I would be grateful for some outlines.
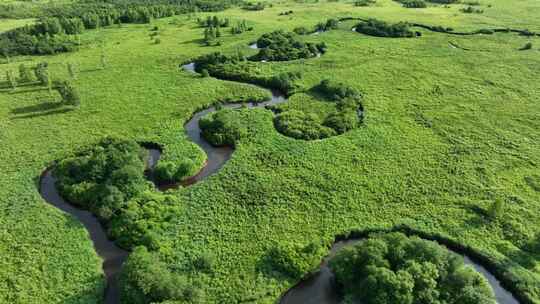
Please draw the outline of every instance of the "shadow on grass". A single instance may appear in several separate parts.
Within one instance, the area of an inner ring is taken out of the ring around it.
[[[75,109],[69,106],[65,106],[64,108],[44,112],[34,113],[23,115],[16,116],[11,118],[13,120],[31,118],[45,116],[66,113],[74,110]]]
[[[10,119],[21,119],[52,115],[64,113],[72,111],[74,107],[70,105],[66,105],[62,103],[58,102],[47,101],[38,104],[16,108],[11,111],[11,114],[16,115]]]
[[[200,38],[198,39],[194,39],[181,42],[178,44],[193,44],[191,43],[200,44],[205,44],[205,43],[204,39]]]
[[[57,109],[63,106],[63,104],[58,102],[54,102],[46,101],[48,102],[43,102],[39,104],[21,107],[11,110],[11,113],[16,115],[21,114],[26,114],[31,113],[48,111],[52,110]]]

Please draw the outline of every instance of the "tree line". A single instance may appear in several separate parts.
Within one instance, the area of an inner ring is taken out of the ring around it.
[[[152,19],[166,17],[194,11],[218,11],[226,8],[233,4],[237,4],[237,0],[203,1],[199,0],[191,1],[167,1],[135,1],[131,2],[117,1],[109,3],[93,2],[69,4],[58,6],[49,7],[42,12],[42,16],[36,24],[28,25],[5,32],[0,35],[0,53],[5,56],[16,55],[37,55],[52,54],[62,52],[69,52],[75,50],[79,42],[76,36],[80,34],[86,29],[92,29],[125,23],[150,23]]]

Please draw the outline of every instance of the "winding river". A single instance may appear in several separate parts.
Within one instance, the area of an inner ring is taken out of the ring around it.
[[[339,304],[343,297],[339,293],[336,285],[334,276],[328,265],[329,260],[335,256],[339,250],[345,247],[354,245],[362,240],[360,239],[353,239],[334,243],[329,253],[321,263],[319,270],[315,274],[304,279],[287,291],[282,297],[279,302],[281,304]],[[488,281],[494,292],[498,304],[519,304],[519,301],[509,292],[502,287],[500,283],[486,268],[472,260],[467,256],[462,255],[464,259],[465,264],[471,266],[485,277]],[[458,254],[457,252],[447,249]]]
[[[44,171],[40,180],[40,194],[48,203],[77,218],[87,229],[96,250],[103,260],[103,268],[107,283],[104,304],[120,304],[120,290],[117,278],[123,263],[127,258],[128,252],[120,248],[112,241],[107,238],[106,231],[96,217],[89,212],[75,207],[64,200],[59,194],[55,186],[55,180],[50,168]],[[359,241],[357,240],[336,242],[328,255],[322,262],[320,271],[297,284],[284,294],[280,301],[281,304],[339,304],[340,298],[335,289],[333,275],[328,267],[328,261],[339,249]],[[203,116],[216,111],[216,107],[209,107],[194,114],[184,127],[188,138],[203,149],[207,155],[207,163],[200,172],[183,183],[172,185],[164,185],[159,187],[161,190],[182,185],[186,186],[202,180],[214,173],[218,172],[229,159],[234,151],[233,147],[215,147],[208,143],[201,135],[201,131],[199,127],[199,121]],[[498,280],[484,268],[465,257],[466,263],[472,265],[488,279],[497,297],[499,304],[517,304],[518,302],[510,293],[502,288]],[[249,108],[258,107],[262,108],[287,101],[285,95],[280,92],[261,88],[269,91],[271,96],[270,100],[258,103],[235,103],[223,105],[223,108],[238,108],[246,104]],[[147,161],[148,168],[153,168],[159,160],[161,152],[158,148],[147,148],[149,152],[149,157]],[[183,65],[184,70],[195,73],[194,63]]]

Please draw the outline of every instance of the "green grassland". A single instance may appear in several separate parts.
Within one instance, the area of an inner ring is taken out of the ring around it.
[[[400,39],[369,37],[350,31],[355,23],[347,20],[339,29],[301,38],[308,42],[326,42],[329,51],[320,58],[286,62],[258,63],[258,73],[273,75],[286,71],[302,71],[301,84],[308,89],[328,77],[345,83],[363,92],[366,115],[362,127],[342,135],[319,141],[294,140],[278,133],[273,125],[271,112],[255,108],[242,115],[249,124],[249,135],[240,141],[233,156],[220,172],[197,185],[172,191],[183,205],[160,236],[160,257],[175,269],[185,268],[189,260],[204,251],[217,257],[213,275],[199,274],[193,279],[203,286],[209,302],[235,303],[242,301],[272,303],[295,282],[262,274],[258,268],[262,256],[273,244],[287,242],[306,244],[313,241],[330,240],[337,234],[357,228],[382,228],[404,223],[419,230],[444,234],[508,265],[508,271],[530,285],[520,286],[535,303],[540,303],[540,257],[522,249],[540,230],[540,50],[540,40],[503,32],[493,35],[455,36],[421,30],[422,38]],[[262,11],[229,10],[216,14],[236,20],[247,19],[255,31],[233,36],[226,32],[220,46],[202,46],[202,30],[187,15],[157,20],[151,25],[129,25],[89,31],[82,35],[83,46],[78,52],[42,57],[17,57],[0,64],[0,78],[8,68],[16,72],[18,65],[48,61],[54,77],[67,77],[66,63],[73,63],[79,71],[75,83],[83,100],[78,110],[55,106],[59,96],[34,86],[0,90],[0,303],[98,303],[104,285],[101,263],[82,224],[42,201],[37,189],[38,177],[46,166],[109,134],[163,144],[166,159],[174,160],[187,155],[201,167],[206,155],[183,133],[183,124],[195,111],[227,96],[234,100],[267,94],[258,87],[197,76],[180,70],[178,65],[205,53],[217,51],[255,53],[246,46],[264,32],[314,25],[331,17],[374,17],[390,22],[407,21],[452,27],[457,30],[505,27],[540,31],[539,1],[482,0],[483,14],[460,14],[460,5],[407,9],[390,0],[380,0],[374,7],[356,7],[346,2],[300,3],[281,1]],[[283,107],[318,113],[329,111],[328,103],[303,93],[294,95]],[[504,215],[497,221],[487,219],[480,210],[487,210],[494,200],[504,200]],[[150,27],[159,26],[160,45],[149,39]],[[100,69],[100,54],[106,54],[107,68]],[[9,20],[0,22],[0,31],[13,27]],[[533,50],[517,51],[530,40]],[[289,16],[277,16],[286,9],[295,11]],[[451,47],[449,41],[470,51]]]

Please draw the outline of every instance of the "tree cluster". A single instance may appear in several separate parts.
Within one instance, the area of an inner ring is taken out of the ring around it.
[[[296,39],[294,33],[279,30],[262,35],[257,41],[257,46],[260,48],[259,53],[251,57],[250,60],[259,61],[285,61],[298,59],[315,57],[319,54],[325,53],[327,49],[326,45],[323,43],[313,44],[315,43],[306,43]]]
[[[338,27],[339,23],[340,22],[336,19],[329,19],[325,22],[322,22],[317,24],[315,28],[316,30],[321,32],[339,28]]]
[[[466,13],[472,13],[481,14],[485,12],[482,9],[478,9],[472,6],[468,6],[468,7],[460,9],[461,12]]]
[[[331,128],[323,125],[320,118],[316,114],[308,113],[297,110],[288,110],[277,115],[274,119],[274,125],[279,132],[285,135],[296,139],[313,140],[327,138],[338,134]]]
[[[233,0],[207,1],[203,0],[181,0],[161,1],[157,0],[147,1],[125,1],[105,2],[89,1],[47,7],[41,14],[45,15],[36,24],[14,29],[0,34],[0,50],[3,54],[12,55],[35,55],[52,54],[60,52],[69,52],[75,50],[79,42],[74,36],[82,33],[84,29],[93,29],[123,23],[148,23],[155,18],[169,17],[177,14],[199,10],[208,11],[218,11],[240,2]]]
[[[237,117],[232,109],[223,109],[202,117],[199,121],[202,136],[210,143],[215,146],[223,146],[225,145],[234,147],[237,141],[241,138],[247,136],[247,126]]]
[[[149,251],[145,247],[141,246],[135,248],[131,254],[123,267],[120,279],[122,288],[121,293],[123,301],[133,304],[137,304],[160,303],[164,301],[171,300],[181,301],[181,303],[204,303],[204,295],[201,289],[194,285],[185,274],[171,271],[155,252]]]
[[[57,166],[54,171],[57,181],[57,186],[62,196],[72,203],[80,206],[91,211],[104,220],[108,220],[132,198],[138,195],[148,188],[144,175],[145,163],[145,151],[135,142],[116,138],[106,137],[96,144],[80,152],[73,157],[62,160]]]
[[[236,25],[231,26],[231,34],[236,35],[236,34],[240,34],[247,31],[251,31],[253,30],[253,26],[250,26],[248,25],[246,20],[243,20],[238,22],[237,21]]]
[[[297,281],[310,272],[316,270],[319,265],[322,258],[326,253],[326,248],[320,244],[314,243],[310,243],[304,246],[294,243],[282,243],[274,246],[267,251],[265,258],[264,271],[268,273],[277,272],[287,276]]]
[[[198,18],[197,20],[198,24],[202,27],[215,27],[213,28],[222,27],[229,27],[230,21],[227,17],[222,19],[217,16],[207,16],[207,18],[205,19]]]
[[[334,81],[329,79],[323,79],[320,83],[313,88],[314,91],[325,96],[327,98],[335,101],[339,101],[347,98],[360,99],[362,95],[358,91],[351,87],[343,83]]]
[[[438,303],[457,304],[495,304],[496,300],[487,280],[471,267],[465,266],[462,258],[458,255],[450,252],[436,243],[415,237],[408,237],[400,232],[372,236],[352,247],[343,249],[328,263],[338,282],[349,300],[369,304],[385,304],[389,303],[412,304]]]
[[[375,19],[369,19],[368,21],[362,22],[356,25],[355,30],[360,33],[373,36],[382,37],[395,37],[393,38],[402,37],[415,37],[415,32],[411,31],[407,23],[401,22],[393,24],[389,24],[383,21]]]
[[[426,2],[423,0],[395,0],[400,3],[401,3],[403,7],[410,8],[426,8],[427,6]]]
[[[263,2],[256,2],[258,3],[250,2],[246,2],[243,6],[242,8],[246,10],[253,11],[260,11],[265,9],[266,8],[266,4]]]
[[[375,4],[376,4],[376,0],[356,0],[354,3],[355,6],[360,7],[364,7],[371,6]]]

